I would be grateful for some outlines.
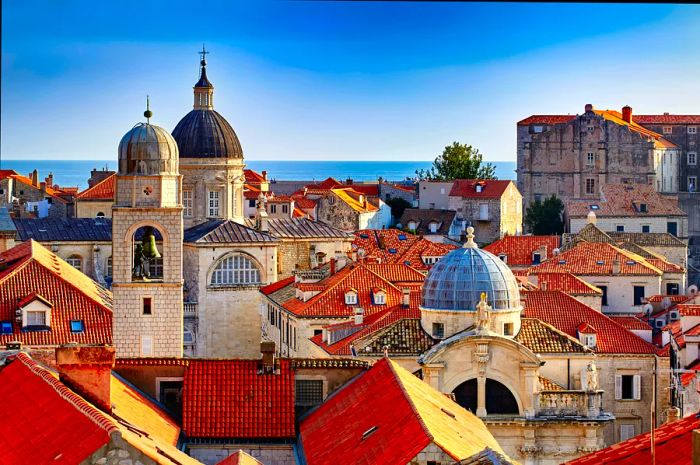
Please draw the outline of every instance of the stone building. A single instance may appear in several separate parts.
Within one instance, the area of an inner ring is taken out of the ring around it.
[[[506,236],[493,242],[483,249],[497,256],[513,270],[523,270],[539,264],[557,254],[559,251],[561,241],[559,236],[543,236],[528,235],[524,236]]]
[[[677,199],[658,193],[652,185],[607,184],[601,187],[600,200],[594,201],[570,201],[566,203],[565,216],[570,233],[577,233],[590,222],[594,222],[598,228],[606,232],[655,233],[669,233],[681,239],[686,239],[688,235],[688,215],[678,205]]]
[[[506,235],[520,235],[522,231],[523,207],[522,196],[512,181],[502,180],[456,180],[449,192],[448,199],[448,209],[457,211],[459,220],[464,220],[474,228],[476,241],[480,243],[489,243]]]
[[[178,169],[178,145],[165,129],[150,124],[151,113],[148,109],[145,113],[148,122],[136,124],[122,139],[119,145],[119,169],[116,177],[115,200],[112,210],[112,289],[114,297],[114,342],[118,356],[164,356],[181,357],[183,353],[183,266],[182,179]],[[162,265],[158,267],[151,261],[162,255]],[[156,230],[161,243],[156,245]]]
[[[42,218],[47,217],[64,218],[73,216],[73,198],[77,193],[77,188],[61,188],[53,183],[53,175],[49,174],[44,181],[40,181],[37,170],[24,177],[13,170],[0,170],[0,205],[8,209],[16,217],[35,217]]]
[[[115,182],[115,174],[110,174],[95,182],[88,188],[78,193],[75,198],[75,217],[80,218],[111,218],[111,210],[114,202]]]
[[[455,181],[435,181],[421,180],[418,184],[418,208],[423,209],[449,209],[449,196]]]
[[[634,184],[651,185],[661,193],[677,193],[681,188],[679,181],[679,169],[682,149],[663,135],[637,123],[633,117],[631,107],[624,107],[621,113],[613,110],[598,110],[588,103],[582,115],[533,115],[517,123],[517,164],[518,188],[523,195],[526,204],[554,195],[566,202],[579,199],[599,200],[601,187],[607,184]]]
[[[406,208],[395,227],[402,229],[421,236],[429,240],[436,242],[442,242],[457,241],[461,240],[466,228],[466,221],[457,218],[457,212],[450,210],[422,209]]]

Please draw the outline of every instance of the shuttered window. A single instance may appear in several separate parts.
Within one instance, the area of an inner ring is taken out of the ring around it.
[[[641,375],[615,375],[615,400],[641,400]]]

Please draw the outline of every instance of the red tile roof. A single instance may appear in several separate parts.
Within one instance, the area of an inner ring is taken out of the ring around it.
[[[29,465],[55,463],[78,464],[89,458],[91,454],[109,442],[111,432],[118,429],[104,414],[69,389],[48,371],[39,367],[26,354],[19,354],[15,360],[0,370],[0,409],[2,416],[0,423],[0,464]]]
[[[662,302],[663,298],[668,298],[672,304],[682,303],[690,299],[691,297],[684,295],[654,295],[647,298],[648,303],[655,303]]]
[[[550,125],[566,123],[572,120],[577,117],[574,115],[533,115],[522,120],[517,123],[518,126],[523,126],[533,124],[537,124]]]
[[[700,420],[696,414],[687,417],[672,423],[666,423],[658,427],[655,431],[655,455],[657,464],[689,465],[693,464],[693,430],[700,428]],[[633,465],[648,464],[652,462],[651,451],[651,433],[645,433],[566,463],[572,465]]]
[[[634,316],[619,316],[611,315],[610,318],[617,323],[621,325],[629,330],[646,330],[651,331],[652,327],[646,322]]]
[[[580,242],[574,247],[559,254],[532,268],[531,272],[535,273],[546,272],[568,272],[578,276],[604,275],[606,276],[613,275],[613,262],[618,261],[620,265],[619,275],[652,276],[660,276],[663,272],[640,256],[606,243],[596,243]]]
[[[524,316],[528,318],[537,318],[553,326],[559,330],[577,339],[579,325],[587,324],[595,328],[597,335],[595,352],[602,353],[652,354],[657,352],[656,348],[628,330],[622,325],[598,311],[582,303],[576,299],[560,291],[530,291],[525,294]]]
[[[37,242],[30,240],[0,254],[0,263],[6,264],[6,268],[0,272],[0,321],[12,321],[13,333],[0,335],[0,345],[15,340],[21,341],[25,346],[54,346],[71,342],[77,342],[83,344],[110,344],[112,340],[112,296],[110,292],[61,259]],[[16,311],[19,307],[19,301],[35,295],[40,295],[52,304],[50,320],[51,328],[47,331],[22,331],[21,324],[16,321]],[[85,331],[78,333],[71,332],[70,320],[83,320]]]
[[[700,305],[696,304],[679,304],[675,307],[682,316],[700,316]]]
[[[687,386],[691,384],[697,377],[698,371],[693,372],[687,372],[681,374],[681,381],[683,386]],[[700,359],[696,360],[686,367],[687,370],[700,370]]]
[[[218,465],[264,465],[264,464],[242,450],[238,450],[221,461],[216,464]]]
[[[300,439],[307,465],[350,465],[363,464],[406,465],[432,442],[456,461],[471,457],[488,448],[503,453],[499,445],[478,418],[389,359],[385,358],[337,392],[302,420],[300,427]]]
[[[633,115],[632,120],[641,125],[648,124],[688,124],[692,125],[696,124],[700,124],[700,115],[684,115],[665,114],[661,115]]]
[[[244,174],[245,182],[251,184],[258,184],[266,182],[266,179],[260,174],[251,169],[243,169]]]
[[[395,229],[377,230],[356,230],[353,245],[353,250],[357,251],[361,248],[365,251],[365,260],[378,260],[384,263],[398,263],[407,264],[418,270],[427,271],[430,267],[423,261],[422,257],[441,257],[458,247],[452,245],[433,242],[416,235]]]
[[[96,200],[109,201],[114,200],[116,180],[116,175],[112,174],[91,187],[75,195],[77,200]]]
[[[533,253],[544,247],[546,254],[540,258],[552,257],[552,250],[560,247],[560,236],[506,236],[484,247],[485,250],[495,255],[503,254],[507,254],[507,265],[521,266],[525,265],[529,266],[533,264]]]
[[[538,278],[538,288],[551,291],[561,291],[571,295],[597,295],[602,296],[602,290],[592,285],[570,273],[554,273],[544,272],[542,273],[532,273]]]
[[[509,180],[486,180],[464,179],[462,180],[455,180],[449,194],[451,196],[466,198],[499,199],[501,198],[505,191],[513,182]],[[476,184],[482,185],[481,193],[476,191]]]
[[[290,361],[282,359],[277,362],[279,366],[279,374],[258,374],[261,360],[191,360],[185,373],[183,392],[183,431],[190,437],[225,438],[293,438],[295,434],[294,401],[294,377]]]
[[[349,184],[351,185],[346,185],[356,191],[360,192],[368,196],[375,197],[379,197],[379,188],[378,184]]]
[[[569,217],[587,217],[591,209],[591,204],[599,207],[594,211],[596,216],[605,217],[635,217],[672,216],[688,216],[678,205],[678,200],[659,194],[652,185],[608,184],[601,188],[602,200],[572,201],[566,203],[566,212]],[[641,204],[646,204],[646,211],[641,211]]]

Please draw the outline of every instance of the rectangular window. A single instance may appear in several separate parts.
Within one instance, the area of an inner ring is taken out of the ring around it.
[[[183,217],[193,217],[193,190],[183,190]]]
[[[666,286],[666,294],[669,295],[679,295],[679,284],[677,283],[667,283]]]
[[[27,317],[25,326],[46,326],[46,311],[27,311],[26,314]]]
[[[608,304],[608,287],[606,286],[600,285],[596,285],[602,292],[602,303],[601,301],[602,306],[607,306]]]
[[[503,332],[504,336],[513,336],[514,330],[514,324],[512,323],[504,323],[503,328]]]
[[[697,127],[693,126],[691,126],[687,128],[688,135],[689,134],[696,134],[697,132]]]
[[[321,335],[323,334],[323,330],[321,329],[314,329],[313,333],[315,337],[316,336]]]
[[[289,212],[289,206],[287,204],[283,204],[282,207],[282,213],[286,213],[285,214]]]
[[[444,338],[444,324],[442,323],[433,323],[432,327],[433,337],[437,339],[441,339]]]
[[[650,229],[651,229],[650,225],[642,225],[642,233],[650,233]]]
[[[142,300],[142,305],[143,315],[152,315],[152,298],[150,297],[144,297]]]
[[[678,236],[678,223],[676,222],[667,222],[667,232],[675,236]]]
[[[541,262],[541,254],[539,253],[533,253],[532,264],[540,264]]]
[[[633,286],[633,292],[634,296],[633,301],[633,305],[637,306],[643,304],[643,300],[645,296],[645,287],[643,286]]]
[[[690,192],[696,192],[697,188],[697,177],[695,176],[688,176],[687,181],[687,191]]]
[[[153,343],[153,337],[150,335],[141,335],[141,356],[152,356],[154,352]]]
[[[624,225],[616,225],[616,231],[619,232],[624,232],[625,228],[624,229]]]
[[[635,436],[636,436],[635,427],[633,424],[621,424],[620,427],[620,441],[625,441]]]
[[[672,134],[673,130],[672,126],[664,126],[663,129],[663,134]]]
[[[589,152],[587,153],[586,164],[589,166],[593,166],[595,163],[595,155],[593,152]]]
[[[251,208],[255,208],[256,206],[256,200],[252,199],[248,201],[248,206]]]
[[[697,153],[695,152],[688,152],[687,155],[687,164],[690,165],[696,165],[697,163]]]
[[[640,375],[615,375],[615,400],[641,400],[641,379]]]
[[[345,295],[345,301],[346,305],[353,305],[357,304],[358,299],[357,298],[357,294],[354,292],[347,292]]]
[[[323,380],[309,380],[299,379],[295,381],[295,405],[300,406],[315,406],[320,405],[323,401]]]
[[[219,209],[219,191],[210,191],[208,201],[208,217],[212,217],[215,218],[220,216]]]
[[[489,218],[489,207],[488,203],[481,203],[479,206],[479,219],[482,220],[488,220]]]
[[[587,178],[585,182],[585,187],[586,191],[585,192],[590,195],[595,194],[595,179],[591,178]]]
[[[84,322],[81,320],[71,320],[70,324],[71,332],[75,333],[84,332]]]
[[[542,133],[545,127],[537,125],[539,126],[533,126],[533,132],[536,133]]]

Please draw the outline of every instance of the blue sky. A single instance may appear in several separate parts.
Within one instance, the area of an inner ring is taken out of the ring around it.
[[[601,108],[619,108],[628,103],[638,113],[700,113],[700,46],[700,7],[693,5],[516,4],[286,1],[112,2],[10,0],[2,3],[2,156],[7,158],[114,159],[120,137],[142,117],[146,93],[151,95],[153,122],[171,130],[192,107],[192,85],[197,81],[198,51],[204,41],[210,51],[208,73],[215,87],[215,107],[236,129],[248,159],[381,160],[431,160],[453,139],[477,146],[488,160],[515,160],[515,122],[534,113],[580,113],[587,102]]]

